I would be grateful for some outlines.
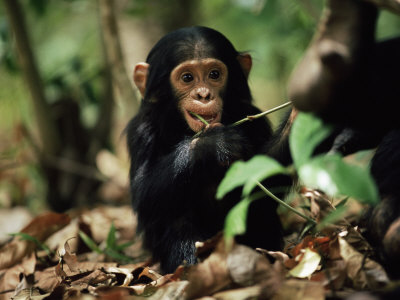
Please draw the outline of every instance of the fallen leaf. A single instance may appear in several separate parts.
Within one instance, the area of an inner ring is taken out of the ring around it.
[[[32,220],[21,232],[25,233],[33,237],[42,242],[52,234],[66,225],[70,222],[69,216],[65,214],[47,213]],[[0,270],[10,267],[18,263],[26,256],[30,255],[36,247],[34,242],[20,239],[22,237],[15,236],[13,240],[0,249]]]
[[[70,247],[67,240],[64,245],[64,251],[63,256],[60,252],[62,260],[63,259],[69,268],[71,272],[77,272],[78,270],[78,263],[77,256],[73,253],[71,253]]]
[[[258,296],[262,298],[269,298],[279,289],[283,280],[284,274],[279,272],[277,268],[272,265],[267,258],[250,248],[242,245],[235,245],[231,252],[228,252],[227,265],[231,279],[232,278],[233,282],[241,286],[249,286],[254,285],[261,289]]]
[[[321,256],[316,252],[311,250],[310,248],[306,248],[303,254],[299,254],[295,259],[299,258],[299,263],[294,268],[289,271],[289,274],[294,277],[301,278],[305,278],[311,276],[317,269],[321,260]]]
[[[34,273],[36,262],[36,256],[32,253],[23,259],[21,263],[17,264],[10,268],[4,270],[0,272],[0,291],[2,292],[7,291],[11,291],[6,293],[0,294],[0,300],[6,299],[9,300],[20,282],[20,274],[27,276]]]
[[[50,212],[42,215],[35,218],[25,227],[20,231],[38,239],[41,242],[45,241],[48,237],[59,230],[68,225],[70,221],[70,217],[66,214],[62,214]]]
[[[353,248],[346,240],[339,236],[338,240],[340,245],[340,253],[343,259],[346,263],[346,270],[348,277],[352,280],[354,288],[359,289],[373,289],[380,288],[389,282],[389,279],[383,267],[376,262],[362,254]]]
[[[104,270],[109,273],[114,273],[121,274],[125,276],[123,283],[122,282],[121,286],[128,286],[133,279],[134,277],[129,269],[120,268],[116,267],[107,267],[109,268],[105,268]]]
[[[321,283],[303,280],[293,279],[289,279],[283,283],[281,287],[277,292],[271,299],[274,300],[291,300],[295,299],[308,300],[325,300],[325,292],[323,287]]]
[[[214,294],[210,299],[227,300],[235,299],[236,300],[257,299],[259,299],[259,296],[261,292],[261,286],[259,285],[254,285],[254,286],[225,291]]]
[[[233,282],[231,278],[230,278],[226,260],[227,256],[225,252],[225,246],[222,239],[216,249],[204,262],[188,267],[187,274],[187,279],[189,282],[186,289],[186,298],[198,298],[204,296],[210,295],[224,288]]]

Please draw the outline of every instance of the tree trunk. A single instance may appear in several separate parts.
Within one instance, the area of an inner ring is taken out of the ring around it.
[[[126,71],[124,61],[119,35],[115,9],[115,1],[109,0],[99,0],[99,9],[103,43],[107,63],[107,67],[111,70],[112,83],[117,89],[120,95],[125,103],[131,103],[133,110],[137,111],[140,103],[135,94],[133,88]]]
[[[4,0],[4,2],[10,23],[14,33],[18,53],[23,75],[30,91],[32,103],[42,145],[41,150],[44,157],[49,156],[53,156],[57,154],[61,148],[61,143],[49,106],[46,101],[42,82],[36,63],[32,50],[22,10],[18,0]]]

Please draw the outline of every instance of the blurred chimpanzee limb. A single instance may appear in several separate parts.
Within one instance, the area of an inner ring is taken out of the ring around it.
[[[315,112],[329,119],[336,120],[342,116],[347,122],[348,114],[340,111],[342,105],[346,105],[346,112],[353,102],[361,102],[365,99],[359,100],[358,94],[361,88],[365,88],[364,84],[365,78],[365,62],[371,53],[374,46],[374,35],[377,10],[373,5],[357,0],[328,0],[316,34],[302,60],[292,74],[288,88],[289,98],[299,110]],[[351,115],[352,119],[359,115]]]
[[[381,201],[370,213],[366,219],[368,229],[366,236],[373,246],[378,247],[382,260],[392,277],[400,278],[400,271],[398,267],[400,263],[400,187],[399,183],[400,175],[400,152],[397,150],[400,149],[400,129],[395,129],[388,133],[384,138],[378,148],[372,160],[371,171],[378,185]]]
[[[400,91],[400,85],[396,83],[396,80],[400,66],[400,38],[377,43],[374,36],[377,11],[376,7],[364,1],[354,0],[339,1],[335,0],[329,0],[327,4],[317,32],[309,48],[293,73],[288,87],[289,97],[298,110],[315,112],[326,120],[352,127],[381,128],[384,132],[393,127],[394,122],[399,125],[399,119],[395,111],[387,108],[396,98]],[[374,115],[374,123],[370,120]]]
[[[392,277],[400,278],[400,272],[395,268],[400,262],[400,189],[398,185],[400,178],[400,155],[398,151],[400,147],[400,122],[395,104],[400,96],[400,86],[397,79],[400,68],[400,38],[379,42],[374,42],[374,30],[376,18],[376,8],[365,2],[356,0],[329,0],[317,34],[302,61],[294,72],[289,87],[290,97],[296,108],[316,113],[326,120],[344,127],[343,131],[335,138],[333,150],[347,153],[378,146],[377,151],[372,161],[371,172],[376,181],[382,202],[371,211],[367,218],[367,238],[379,250],[384,264]]]

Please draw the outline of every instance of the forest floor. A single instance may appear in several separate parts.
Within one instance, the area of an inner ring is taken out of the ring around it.
[[[359,229],[345,219],[341,219],[323,228],[318,235],[307,235],[303,237],[296,233],[286,237],[286,246],[283,252],[271,252],[266,249],[253,250],[237,243],[227,247],[221,233],[211,240],[198,244],[199,264],[192,266],[181,266],[172,274],[160,275],[158,264],[152,264],[149,254],[142,250],[140,238],[135,236],[136,220],[129,206],[111,207],[104,206],[93,209],[71,211],[67,214],[46,213],[35,218],[16,234],[1,237],[0,260],[0,299],[101,299],[114,300],[137,299],[208,299],[307,299],[311,300],[330,299],[396,299],[400,284],[390,280],[382,267],[372,259],[372,249],[359,233]],[[308,190],[306,196],[311,198],[313,216],[318,220],[332,209],[329,199],[318,192]],[[19,210],[0,211],[3,224],[27,221],[27,212]]]

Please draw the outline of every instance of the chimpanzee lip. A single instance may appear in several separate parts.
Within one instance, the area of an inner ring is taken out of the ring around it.
[[[205,114],[195,113],[204,119],[207,123],[213,123],[214,121],[219,122],[219,112],[212,114]],[[189,111],[187,111],[187,113],[194,121],[202,123],[204,123],[200,120]]]
[[[186,109],[184,112],[186,121],[188,125],[194,132],[198,132],[204,129],[206,125],[195,116],[191,114],[191,110]],[[193,112],[200,116],[209,124],[219,123],[221,119],[221,112],[211,113],[205,113]]]

